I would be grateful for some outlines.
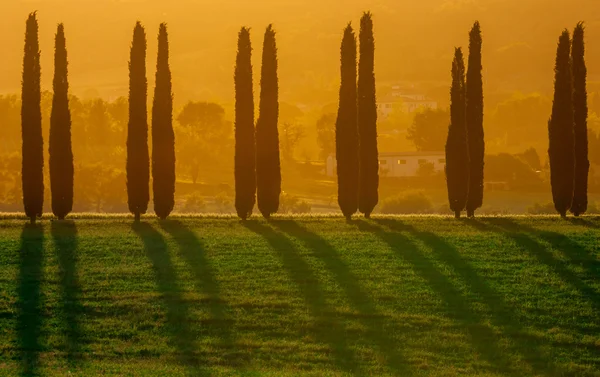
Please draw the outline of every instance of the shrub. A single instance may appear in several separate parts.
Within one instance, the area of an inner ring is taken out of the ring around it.
[[[195,193],[189,196],[188,196],[182,209],[182,212],[187,213],[196,213],[200,212],[205,211],[206,205],[204,200],[199,194]]]
[[[425,214],[433,212],[433,205],[431,199],[422,192],[409,192],[386,198],[381,205],[381,213],[388,214]]]
[[[280,197],[280,204],[279,213],[292,213],[296,214],[305,213],[310,213],[312,208],[310,204],[307,201],[303,200],[296,196],[291,195],[283,191]]]
[[[552,202],[548,202],[543,204],[538,203],[534,203],[532,206],[528,207],[527,212],[529,214],[536,215],[551,214],[555,214],[556,210],[553,203]]]

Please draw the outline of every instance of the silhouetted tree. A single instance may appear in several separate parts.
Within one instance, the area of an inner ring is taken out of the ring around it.
[[[588,203],[587,192],[589,167],[590,165],[588,158],[587,120],[588,114],[586,81],[587,71],[585,60],[584,31],[583,23],[579,22],[576,27],[573,34],[572,51],[573,95],[574,127],[574,151],[575,155],[574,190],[573,201],[571,207],[571,211],[576,217],[586,212]]]
[[[43,144],[41,110],[41,96],[40,81],[41,77],[40,54],[38,36],[38,24],[35,11],[29,15],[26,25],[22,83],[22,107],[21,112],[22,134],[22,180],[23,200],[25,213],[32,223],[42,215],[44,194],[43,163]]]
[[[551,117],[548,124],[549,136],[549,157],[552,192],[555,209],[564,217],[572,204],[574,184],[574,165],[575,161],[574,150],[574,132],[572,72],[570,57],[570,33],[566,30],[560,35],[557,51],[555,70],[554,97]]]
[[[171,78],[171,73],[169,65],[169,44],[166,24],[160,24],[158,39],[158,50],[156,74],[156,80],[152,113],[152,167],[154,211],[159,218],[166,219],[174,208],[175,180],[175,140],[172,117],[173,109],[173,100]]]
[[[50,121],[49,148],[49,163],[52,205],[52,210],[55,216],[62,220],[71,212],[73,206],[74,174],[73,156],[71,140],[71,116],[69,107],[68,88],[68,65],[65,36],[63,24],[58,24],[55,40],[55,49],[53,91],[54,91]]]
[[[368,219],[378,202],[379,171],[377,137],[377,116],[375,82],[374,65],[374,41],[372,16],[370,12],[365,12],[361,19],[359,38],[360,42],[360,58],[358,66],[358,83],[357,87],[358,99],[358,119],[360,172],[359,187],[359,209]]]
[[[238,34],[238,47],[234,77],[235,85],[235,163],[235,206],[238,216],[245,221],[252,213],[255,202],[256,187],[255,148],[254,108],[252,74],[250,33],[248,28],[243,27]]]
[[[446,176],[450,209],[455,213],[455,217],[459,219],[461,211],[465,210],[468,195],[469,183],[469,158],[467,140],[466,117],[465,80],[465,70],[463,54],[461,48],[456,48],[454,59],[452,66],[452,77],[450,113],[450,122],[445,150],[446,154]]]
[[[145,61],[146,57],[146,40],[145,31],[141,23],[137,22],[134,30],[129,63],[130,76],[129,89],[129,116],[127,142],[127,181],[128,203],[130,212],[134,214],[137,222],[142,214],[146,213],[149,200],[149,174],[150,167],[148,147],[147,98],[147,85]]]
[[[468,67],[466,78],[466,117],[469,163],[469,184],[468,197],[466,207],[468,217],[473,217],[476,209],[481,207],[483,202],[484,156],[485,152],[483,122],[483,91],[482,68],[482,41],[480,25],[477,20],[470,32]]]
[[[336,150],[338,185],[338,203],[344,216],[349,219],[358,210],[359,168],[359,143],[357,111],[357,63],[356,38],[352,27],[349,23],[344,32],[341,47],[341,82],[339,94],[339,105],[336,122]]]
[[[264,35],[261,75],[261,88],[259,108],[259,115],[256,125],[256,177],[257,199],[258,208],[264,217],[268,218],[278,210],[281,190],[281,180],[278,124],[279,106],[278,93],[277,52],[275,32],[270,24]]]

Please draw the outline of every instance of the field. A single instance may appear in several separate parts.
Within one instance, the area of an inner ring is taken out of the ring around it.
[[[370,376],[443,376],[466,375],[491,376],[600,376],[600,218],[562,219],[555,217],[493,217],[470,220],[457,220],[445,217],[380,217],[349,222],[337,217],[281,217],[268,222],[259,218],[243,223],[233,218],[176,218],[163,222],[148,218],[135,226],[129,218],[85,218],[62,223],[45,220],[36,226],[28,226],[23,219],[0,219],[0,376],[83,376],[106,375],[133,376],[277,376],[284,375],[329,376],[359,375]]]

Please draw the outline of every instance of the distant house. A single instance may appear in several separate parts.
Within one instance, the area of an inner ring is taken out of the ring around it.
[[[421,166],[427,164],[432,164],[434,172],[439,172],[444,170],[445,166],[445,152],[395,152],[393,153],[379,153],[379,163],[380,175],[384,177],[413,177],[417,175]],[[335,177],[337,174],[337,165],[335,155],[330,155],[327,160],[326,167],[326,172],[329,177]]]
[[[382,98],[378,100],[377,105],[378,115],[381,119],[385,119],[395,111],[400,111],[406,113],[413,113],[421,110],[430,109],[434,110],[438,108],[438,103],[420,94],[406,94],[393,93],[393,94]]]

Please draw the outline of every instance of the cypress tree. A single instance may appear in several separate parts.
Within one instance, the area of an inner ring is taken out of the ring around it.
[[[40,54],[38,36],[38,22],[35,13],[29,14],[26,25],[22,83],[22,107],[21,112],[22,134],[22,183],[24,210],[27,217],[34,223],[37,217],[41,217],[43,210],[44,187],[43,170],[43,144],[41,110],[41,92],[40,81],[41,77]]]
[[[145,30],[138,20],[134,29],[129,66],[130,73],[129,90],[129,114],[127,144],[127,164],[126,168],[127,180],[128,203],[130,212],[134,214],[136,221],[139,221],[142,214],[146,213],[149,200],[149,173],[150,167],[148,147],[147,100],[147,86],[145,60],[146,56],[146,41]]]
[[[481,207],[483,202],[484,156],[485,152],[483,122],[483,90],[482,67],[482,39],[480,25],[477,20],[469,34],[469,49],[468,68],[466,76],[466,117],[469,165],[469,182],[468,197],[466,207],[468,217],[473,217],[476,209]]]
[[[71,212],[73,204],[73,193],[74,175],[73,156],[71,140],[71,119],[68,96],[68,66],[65,35],[63,24],[58,24],[55,40],[55,67],[53,85],[53,97],[50,124],[49,147],[49,163],[52,206],[52,210],[55,216],[62,220]]]
[[[278,115],[279,111],[278,94],[277,52],[275,32],[270,24],[264,35],[261,75],[261,88],[259,108],[259,115],[256,125],[256,177],[257,199],[258,208],[263,216],[267,218],[278,210],[281,190],[281,181],[278,124]]]
[[[234,75],[235,89],[235,159],[234,163],[235,185],[235,206],[238,216],[245,221],[252,213],[255,202],[256,186],[254,111],[251,53],[251,45],[249,28],[242,27],[238,35],[238,48]]]
[[[570,59],[570,35],[566,29],[560,37],[557,49],[555,72],[554,95],[551,117],[548,124],[549,140],[549,156],[552,192],[554,204],[557,211],[563,218],[571,207],[574,189],[574,166],[575,162],[574,147],[574,129],[572,71]]]
[[[352,27],[349,23],[344,31],[341,47],[341,82],[339,94],[339,104],[336,122],[336,150],[338,185],[338,203],[343,214],[348,220],[358,210],[359,165],[359,144],[357,114],[357,65],[356,38]]]
[[[368,219],[378,202],[379,170],[377,139],[377,117],[374,62],[374,40],[372,16],[370,12],[365,12],[361,18],[359,35],[360,45],[360,58],[358,66],[358,82],[357,86],[358,102],[359,161],[360,159],[359,180],[359,209]]]
[[[469,160],[467,140],[466,117],[465,80],[465,70],[463,54],[461,48],[456,48],[454,59],[452,66],[452,77],[450,113],[450,122],[445,150],[446,154],[446,176],[450,209],[455,213],[455,217],[459,219],[461,211],[465,209],[468,195],[469,183]]]
[[[585,60],[584,31],[584,25],[580,21],[573,32],[572,51],[573,97],[574,125],[574,139],[575,167],[574,190],[573,201],[571,207],[571,211],[576,217],[586,212],[588,201],[587,194],[588,176],[590,164],[588,158],[587,121],[588,113],[586,83],[587,70]]]
[[[169,64],[169,49],[167,27],[163,22],[159,27],[158,44],[158,51],[156,71],[156,80],[152,113],[152,167],[154,211],[160,219],[166,219],[174,208],[175,178],[175,139],[172,120],[173,102],[171,75]]]

